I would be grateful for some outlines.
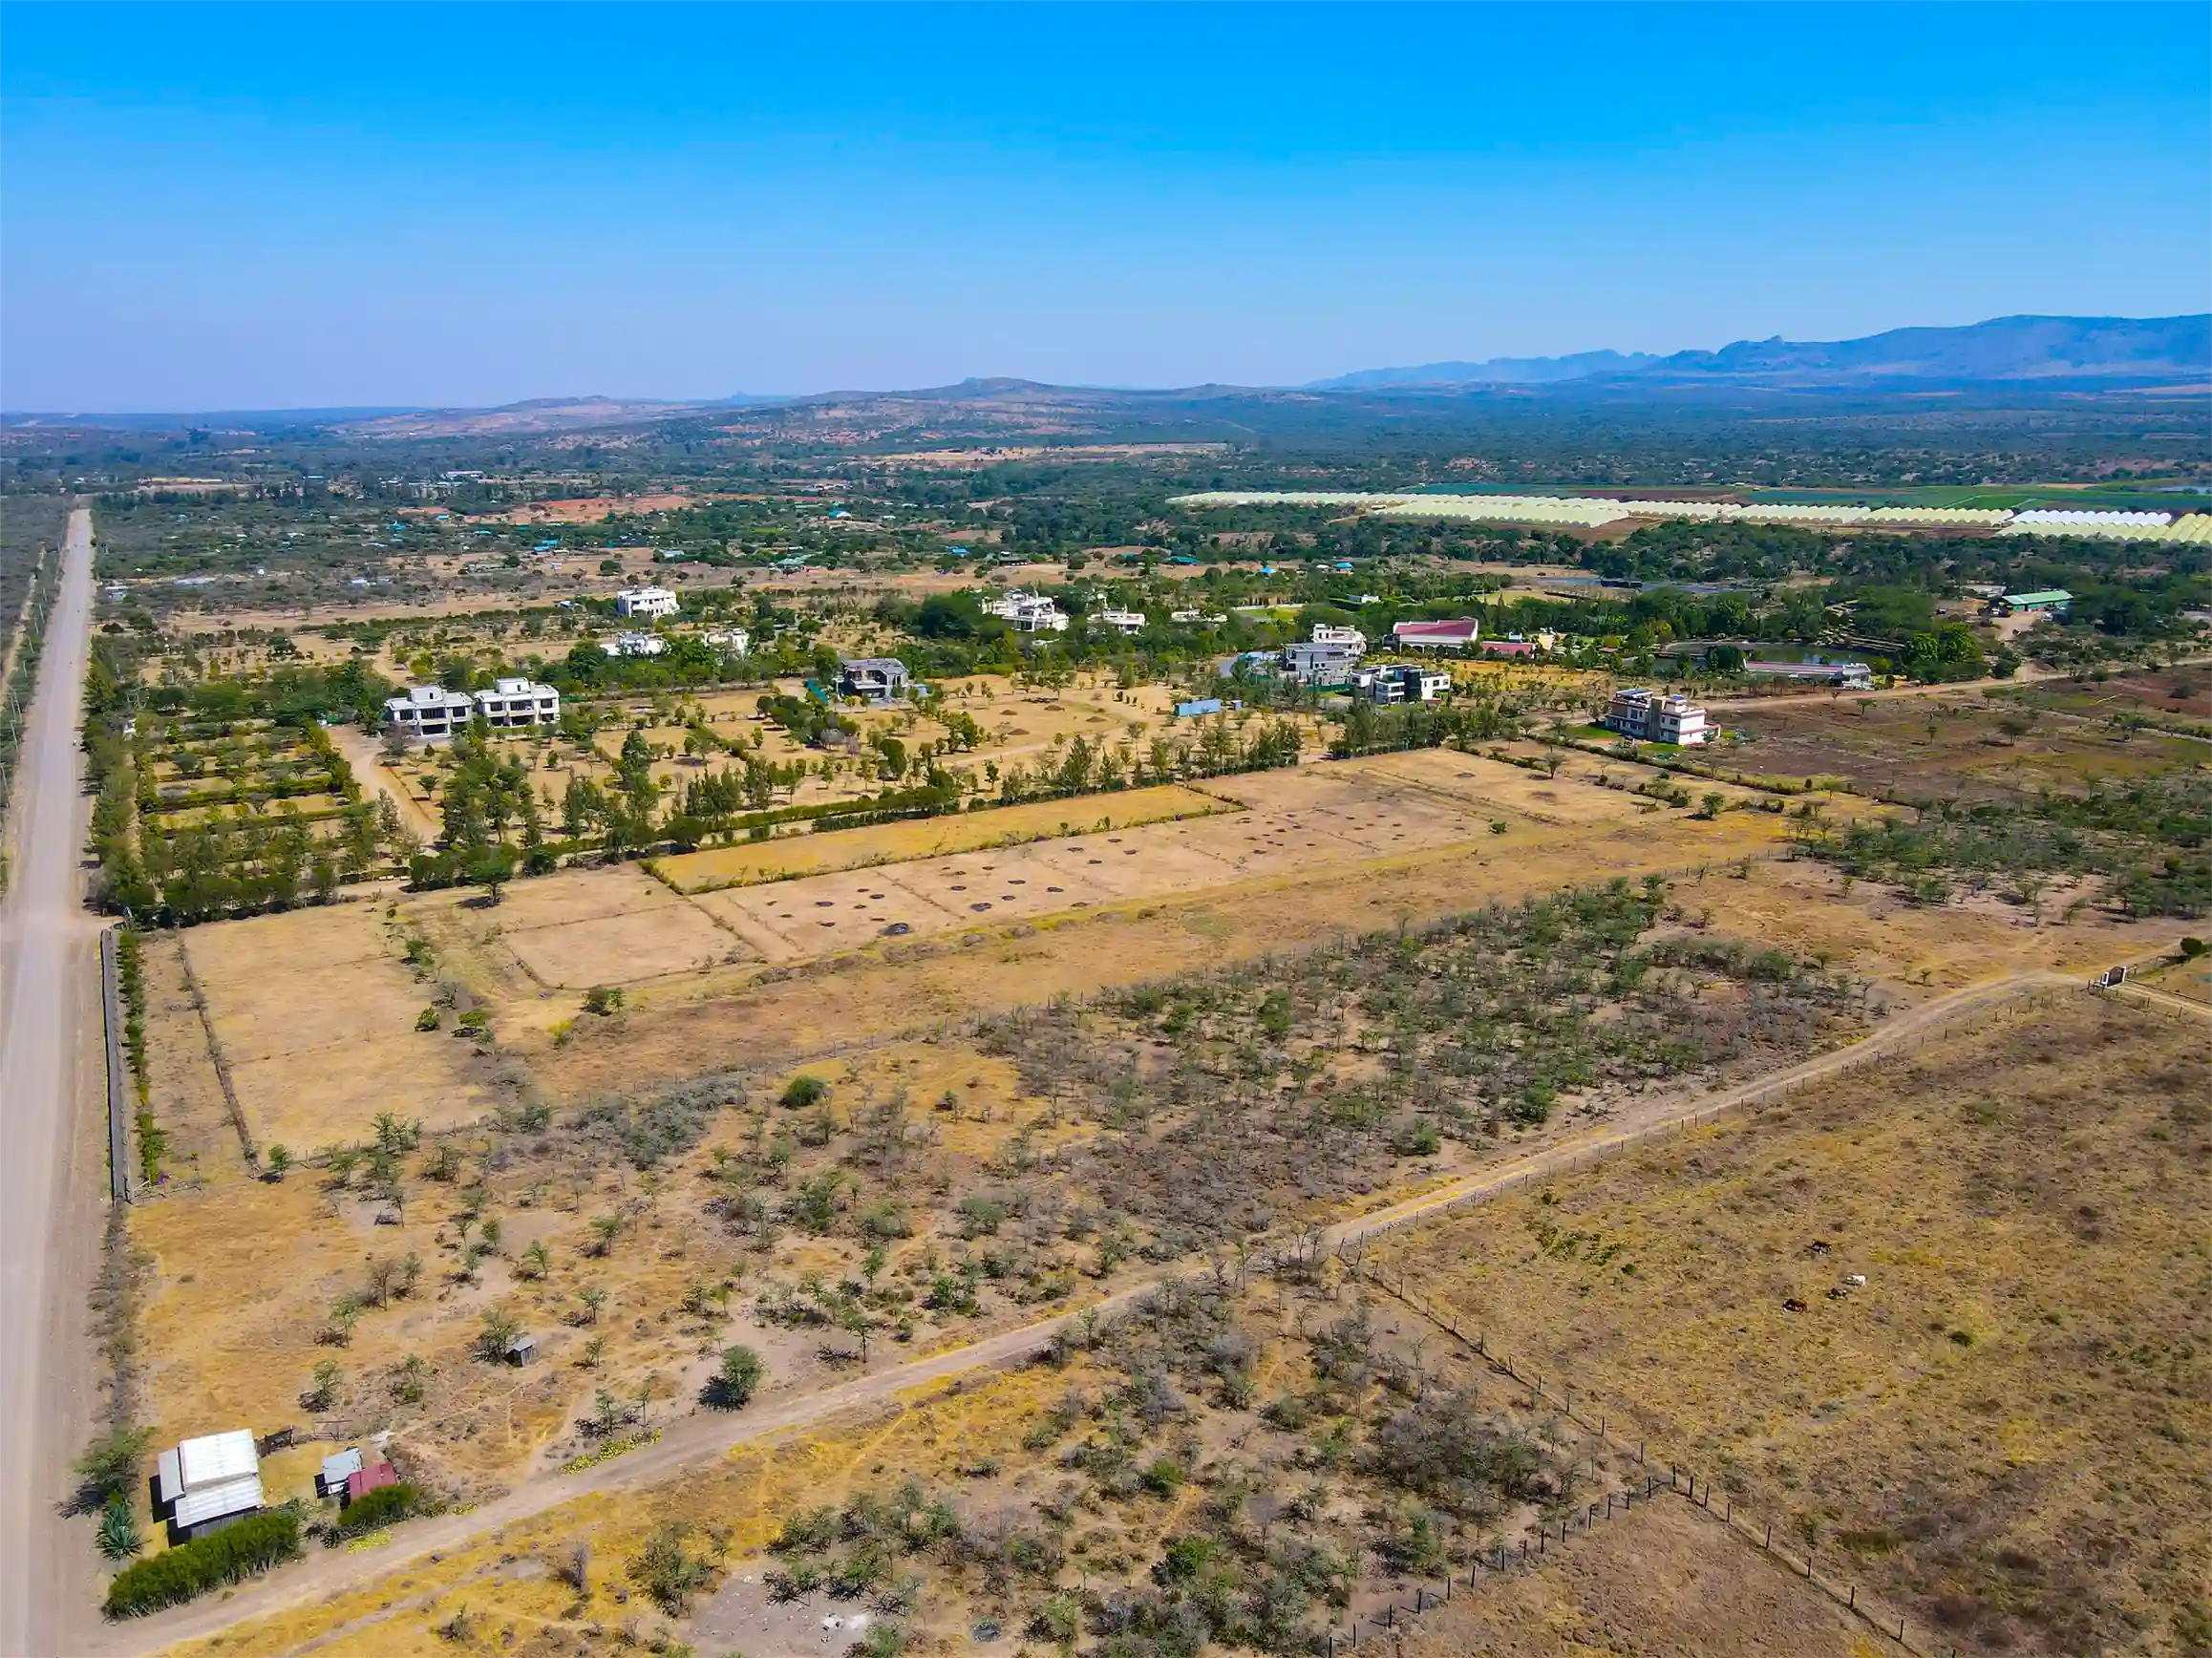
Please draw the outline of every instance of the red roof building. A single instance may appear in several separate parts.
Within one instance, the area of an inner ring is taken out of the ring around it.
[[[349,1505],[372,1490],[396,1483],[397,1476],[394,1467],[388,1461],[363,1467],[348,1476],[345,1484],[345,1500]]]
[[[1471,619],[1437,621],[1401,622],[1393,627],[1393,643],[1404,648],[1463,648],[1473,645],[1479,636],[1479,624]]]

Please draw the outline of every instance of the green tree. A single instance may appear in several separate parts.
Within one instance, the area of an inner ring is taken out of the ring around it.
[[[738,1344],[724,1350],[718,1368],[708,1383],[704,1394],[705,1402],[717,1409],[739,1409],[748,1403],[757,1390],[765,1372],[765,1364],[755,1350]]]

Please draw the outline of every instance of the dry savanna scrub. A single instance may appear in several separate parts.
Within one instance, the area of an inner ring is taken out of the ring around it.
[[[2167,1654],[2202,1649],[2212,1553],[2212,1074],[2201,1019],[2065,991],[2020,1021],[1949,1035],[1917,1054],[1830,1082],[1759,1116],[1649,1146],[1585,1176],[1399,1235],[1376,1250],[1387,1270],[1558,1387],[1666,1461],[1682,1463],[1838,1572],[1857,1576],[1963,1650],[2068,1652],[2126,1647]]]

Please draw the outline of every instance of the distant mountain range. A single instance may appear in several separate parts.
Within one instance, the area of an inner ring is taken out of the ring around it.
[[[1829,342],[1739,341],[1714,351],[1687,351],[1665,355],[1597,351],[1558,357],[1508,358],[1360,371],[1309,384],[1313,391],[1367,391],[1396,387],[1554,384],[1576,380],[1716,381],[1802,386],[1913,380],[1977,383],[2068,378],[2159,379],[2212,375],[2212,313],[2157,318],[2010,316],[1963,327],[1899,329],[1858,339]]]
[[[499,407],[181,413],[170,414],[8,414],[7,427],[72,426],[155,430],[189,424],[242,430],[320,428],[370,438],[525,436],[684,421],[773,421],[782,410],[813,419],[833,410],[866,424],[867,411],[881,411],[894,427],[927,427],[933,409],[964,422],[1003,417],[1010,432],[1045,419],[1047,411],[1078,411],[1095,423],[1123,417],[1240,423],[1237,413],[1302,407],[1301,419],[1332,422],[1400,419],[1420,409],[1552,400],[1591,405],[1743,404],[1770,407],[1780,393],[1812,404],[1916,400],[1932,391],[1966,390],[2008,407],[2093,393],[2164,392],[2212,379],[2212,313],[2157,318],[2006,317],[1957,328],[1908,328],[1835,342],[1750,341],[1663,355],[1600,350],[1555,357],[1495,358],[1360,371],[1299,387],[1190,386],[1149,390],[1052,385],[1010,377],[974,377],[949,386],[882,392],[853,390],[797,395],[736,394],[693,400],[584,395],[538,398]]]
[[[1553,357],[1499,357],[1478,362],[1441,362],[1418,366],[1365,370],[1308,383],[1304,389],[1318,391],[1362,391],[1402,386],[1462,384],[1541,384],[1598,375],[1631,373],[1663,360],[1655,354],[1601,350]]]

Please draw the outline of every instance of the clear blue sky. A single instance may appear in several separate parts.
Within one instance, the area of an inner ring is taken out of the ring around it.
[[[2212,308],[2212,7],[2100,5],[1181,9],[545,6],[69,6],[13,3],[0,11],[0,404],[11,409],[159,410],[484,402],[571,393],[687,396],[937,384],[976,373],[1123,385],[1294,382],[1366,366],[1609,348],[1664,351],[1750,337],[1830,338],[2021,311],[2150,315]]]

